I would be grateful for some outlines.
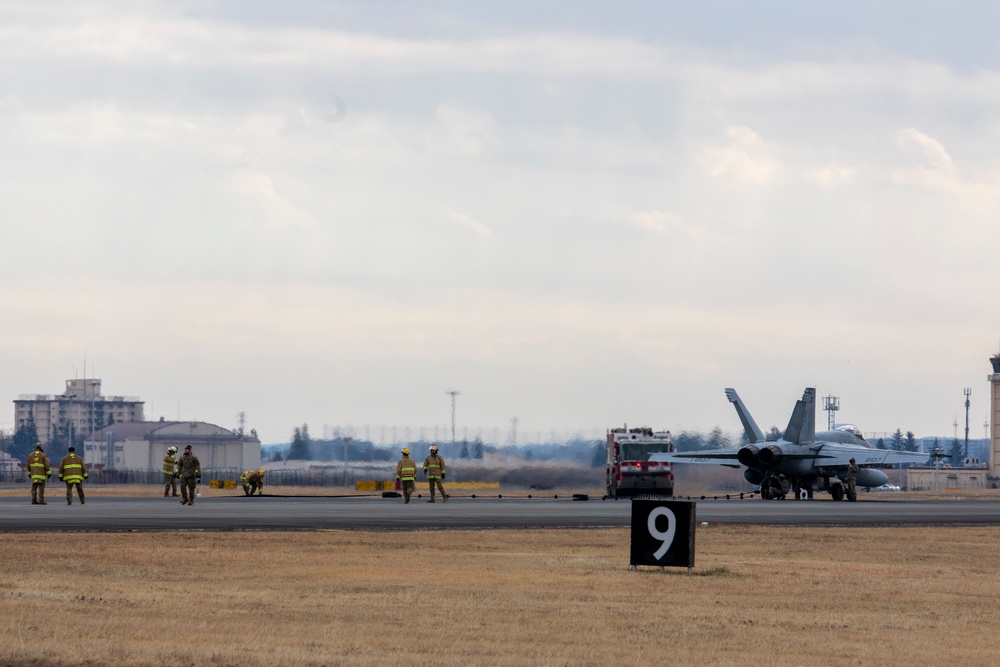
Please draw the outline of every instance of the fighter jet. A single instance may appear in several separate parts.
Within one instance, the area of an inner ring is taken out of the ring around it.
[[[927,460],[927,454],[879,449],[867,442],[858,428],[852,425],[841,426],[834,430],[815,433],[815,388],[806,388],[801,400],[797,401],[786,429],[780,440],[768,442],[735,390],[727,387],[725,396],[733,403],[744,428],[749,443],[737,449],[705,450],[652,455],[649,460],[679,463],[718,464],[736,468],[745,466],[744,476],[751,484],[761,485],[763,497],[784,496],[784,491],[774,494],[768,493],[769,489],[786,481],[795,498],[812,498],[814,491],[828,491],[836,501],[845,499],[847,471],[851,459],[855,459],[860,469],[856,481],[857,487],[878,487],[888,482],[888,476],[880,469],[901,463],[921,463]]]

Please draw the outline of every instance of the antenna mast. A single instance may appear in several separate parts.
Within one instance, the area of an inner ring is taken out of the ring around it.
[[[965,419],[965,429],[964,452],[964,458],[968,459],[969,424],[969,412],[970,404],[971,388],[965,388],[963,392],[965,396],[965,410],[966,414]]]
[[[451,440],[453,445],[456,441],[455,430],[456,430],[455,423],[456,401],[456,397],[461,393],[450,389],[445,393],[451,397]]]

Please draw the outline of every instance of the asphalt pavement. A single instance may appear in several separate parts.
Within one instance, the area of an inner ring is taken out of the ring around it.
[[[401,499],[373,497],[247,497],[243,496],[200,498],[191,506],[183,506],[174,498],[112,498],[90,493],[86,504],[67,505],[62,495],[50,494],[46,506],[32,506],[28,497],[0,497],[0,532],[44,531],[313,530],[331,529],[386,530],[565,528],[629,527],[631,503],[627,500],[574,500],[567,498],[453,498],[448,502],[427,503],[425,499],[416,499],[405,505]],[[916,501],[912,500],[864,500],[854,503],[825,500],[803,501],[769,501],[734,498],[696,501],[697,522],[770,525],[1000,525],[1000,502],[985,500]]]

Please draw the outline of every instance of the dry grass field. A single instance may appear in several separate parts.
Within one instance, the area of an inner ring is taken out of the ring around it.
[[[0,582],[0,665],[229,665],[248,667],[287,665],[930,665],[997,665],[1000,661],[1000,528],[795,528],[712,526],[698,529],[695,577],[682,570],[628,569],[628,529],[585,530],[256,533],[144,533],[6,534],[0,542],[4,576]]]

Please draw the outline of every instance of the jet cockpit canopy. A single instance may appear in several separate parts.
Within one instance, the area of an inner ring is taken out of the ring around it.
[[[862,431],[856,425],[852,424],[844,424],[836,427],[835,430],[845,432],[850,434],[854,436],[863,441],[865,441]]]

